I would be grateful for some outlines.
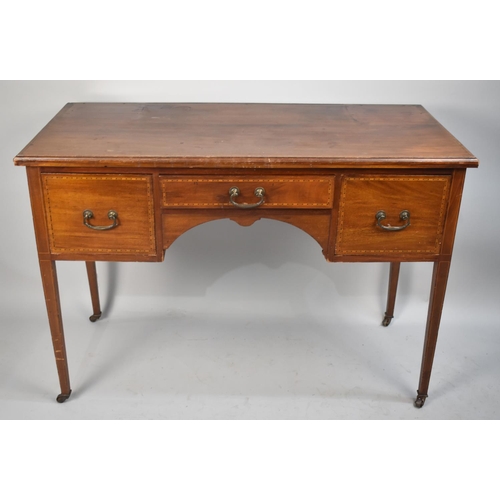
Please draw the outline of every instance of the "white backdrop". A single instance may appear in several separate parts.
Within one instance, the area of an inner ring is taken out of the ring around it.
[[[104,404],[95,413],[55,414],[60,405],[32,414],[21,403],[32,401],[38,393],[46,400],[58,393],[44,306],[24,168],[13,166],[12,159],[66,102],[256,102],[421,104],[480,160],[480,169],[470,169],[467,175],[444,314],[435,367],[439,374],[439,355],[451,346],[455,351],[456,393],[445,392],[447,372],[442,386],[433,377],[429,391],[456,399],[473,376],[482,381],[483,389],[470,387],[471,395],[481,394],[485,401],[477,401],[474,410],[462,401],[452,413],[426,413],[428,402],[420,413],[386,413],[382,408],[366,410],[362,382],[344,385],[341,394],[349,394],[350,405],[341,412],[322,413],[318,405],[315,418],[352,418],[368,416],[386,418],[498,418],[499,407],[483,384],[494,391],[499,344],[496,334],[500,331],[500,232],[498,187],[500,183],[500,82],[421,81],[261,81],[254,82],[232,81],[115,81],[5,81],[0,83],[0,155],[3,171],[0,195],[3,228],[0,244],[0,397],[5,401],[0,418],[96,418],[107,415]],[[145,332],[159,329],[180,331],[201,328],[216,332],[225,327],[245,332],[248,352],[261,353],[258,343],[273,329],[288,331],[294,339],[308,337],[318,320],[325,332],[339,324],[349,338],[367,325],[379,325],[384,312],[388,264],[327,264],[317,243],[296,228],[274,221],[260,221],[246,229],[230,221],[215,221],[187,232],[170,247],[162,264],[97,263],[104,314],[100,328],[125,319],[136,336],[129,339],[132,351]],[[92,401],[92,388],[97,390],[99,375],[108,376],[106,369],[92,369],[91,357],[100,349],[86,318],[91,312],[84,263],[63,262],[58,267],[71,371],[88,401]],[[415,332],[411,364],[411,390],[401,389],[410,399],[416,390],[432,264],[405,264],[402,268],[394,325],[405,320],[408,331]],[[218,418],[272,418],[280,416],[278,409],[269,412],[264,402],[237,413],[206,399],[203,405],[167,412],[146,413],[143,417]],[[242,386],[230,386],[227,393],[219,382],[202,391],[206,398],[234,392],[246,397]],[[264,375],[261,383],[250,387],[249,394],[274,395],[278,390],[268,391]],[[457,348],[452,336],[458,331],[466,332],[471,343]],[[308,418],[301,407],[287,407],[286,418]],[[125,344],[117,347],[109,363],[130,355]],[[175,389],[187,394],[201,390],[185,381]],[[352,356],[361,364],[364,355],[370,365],[370,352]],[[140,418],[127,405],[123,415]],[[128,391],[144,394],[144,385]],[[22,380],[14,397],[11,387]],[[47,374],[46,382],[32,366]],[[213,345],[208,348],[215,357],[218,347]],[[441,401],[441,412],[451,407]]]

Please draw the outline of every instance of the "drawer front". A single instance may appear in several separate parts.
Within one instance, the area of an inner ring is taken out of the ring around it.
[[[234,207],[230,200],[230,189],[234,187],[238,188],[237,194],[232,197],[234,201],[242,206],[256,204],[264,200],[257,208],[327,209],[332,207],[333,199],[333,177],[313,177],[307,178],[291,177],[257,176],[253,178],[228,177],[214,178],[192,177],[182,177],[170,178],[165,176],[161,178],[162,206],[166,208],[225,208]],[[260,196],[255,192],[257,188],[263,188],[264,192]]]
[[[156,251],[152,178],[146,175],[42,174],[42,181],[47,222],[51,252],[55,254],[77,254],[86,253],[111,254],[155,255]],[[97,230],[85,225],[84,220],[91,226],[109,227],[115,225],[109,229]],[[92,217],[84,218],[84,211],[92,211]],[[109,217],[110,210],[117,214],[116,219]]]
[[[382,176],[345,176],[342,181],[336,251],[336,255],[356,255],[412,253],[419,254],[439,254],[450,185],[450,176]],[[404,211],[409,215],[406,220]],[[403,228],[398,231],[393,228]]]

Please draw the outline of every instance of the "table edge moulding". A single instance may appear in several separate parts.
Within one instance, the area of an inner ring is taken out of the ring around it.
[[[92,306],[91,322],[101,317],[95,261],[161,262],[168,247],[187,230],[206,222],[226,218],[246,227],[263,217],[284,222],[300,228],[317,241],[329,262],[390,262],[387,306],[382,324],[388,327],[393,317],[401,262],[433,262],[433,272],[420,375],[415,406],[421,408],[427,397],[457,225],[466,169],[478,166],[478,160],[420,105],[263,104],[179,103],[68,103],[14,159],[14,164],[26,167],[41,275],[61,391],[56,401],[68,400],[71,390],[56,270],[57,260],[77,260],[86,262]]]

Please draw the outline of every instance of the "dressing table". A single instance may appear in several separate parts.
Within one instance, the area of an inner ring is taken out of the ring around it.
[[[89,319],[94,322],[101,316],[95,261],[127,261],[160,262],[170,245],[187,230],[209,221],[228,218],[245,227],[265,217],[296,226],[314,238],[328,262],[390,262],[389,290],[383,325],[388,326],[393,318],[400,263],[429,261],[434,266],[419,382],[415,406],[422,407],[427,396],[454,242],[466,169],[478,166],[478,160],[420,105],[240,104],[68,103],[15,158],[13,163],[26,167],[42,281],[61,391],[56,401],[63,402],[70,397],[71,390],[56,272],[57,260],[77,260],[86,262],[93,312]]]

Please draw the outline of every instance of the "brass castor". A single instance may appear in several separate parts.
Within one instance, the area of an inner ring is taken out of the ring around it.
[[[382,324],[385,328],[386,327],[390,325],[391,321],[393,318],[393,316],[389,316],[385,315]]]
[[[58,403],[62,403],[66,401],[70,396],[72,391],[71,391],[67,394],[59,394],[56,399],[56,400]]]
[[[89,318],[89,319],[91,322],[95,322],[101,317],[102,313],[101,311],[100,313],[91,315]]]
[[[427,397],[427,395],[418,395],[414,403],[415,407],[420,408],[422,408],[424,404]]]

